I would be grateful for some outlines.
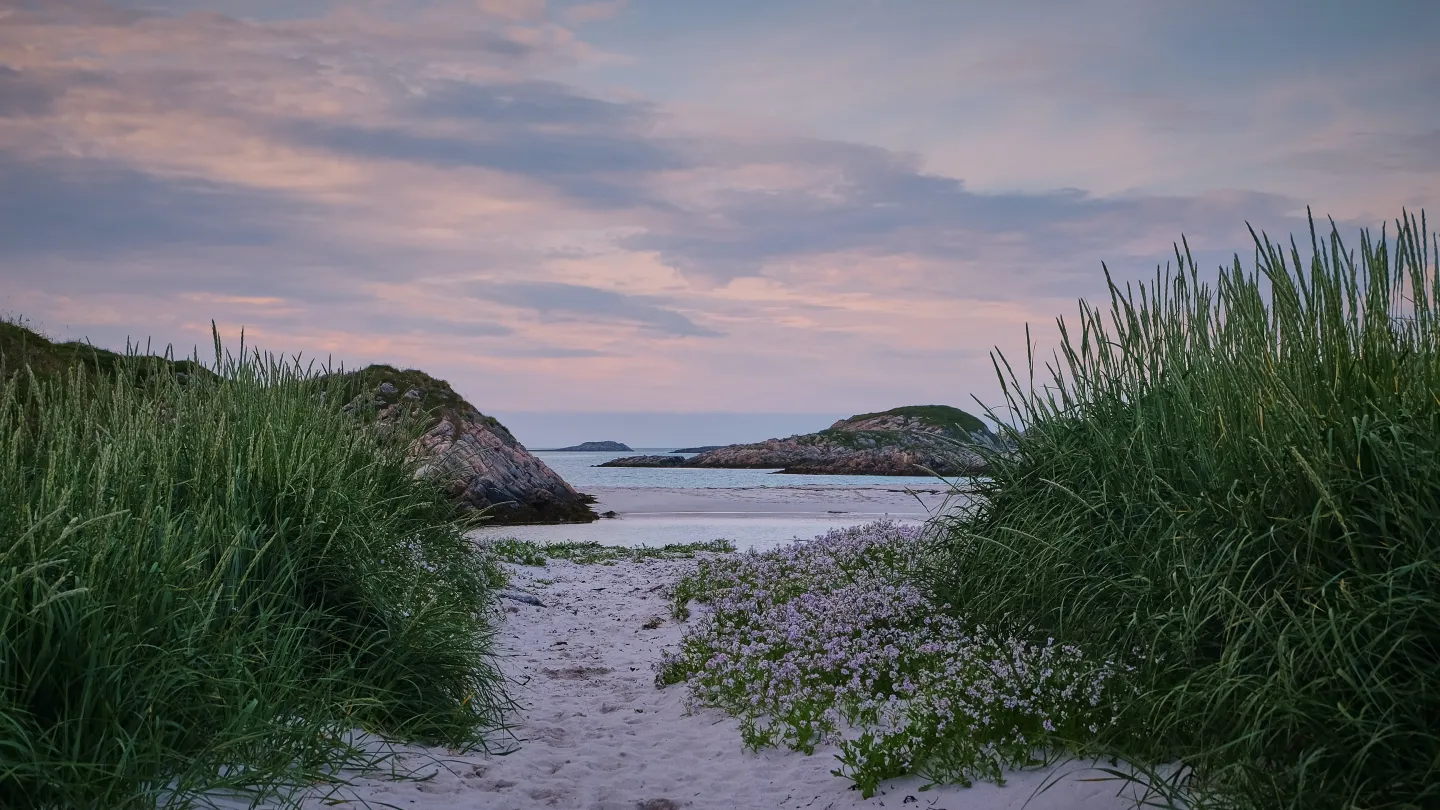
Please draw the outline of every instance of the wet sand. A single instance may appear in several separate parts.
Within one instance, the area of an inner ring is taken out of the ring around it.
[[[596,512],[615,511],[620,518],[689,515],[775,517],[816,517],[838,515],[875,519],[883,517],[925,519],[957,497],[935,483],[919,483],[908,492],[896,487],[848,488],[798,487],[714,488],[646,488],[592,487],[587,491],[597,498]]]
[[[831,530],[883,519],[918,523],[943,509],[954,507],[961,499],[930,481],[913,488],[914,495],[895,487],[620,488],[591,487],[586,490],[599,500],[593,507],[599,513],[615,512],[615,517],[584,524],[485,527],[476,531],[477,536],[513,537],[534,542],[592,542],[617,546],[654,546],[728,539],[740,550],[773,548],[798,538],[807,539]]]

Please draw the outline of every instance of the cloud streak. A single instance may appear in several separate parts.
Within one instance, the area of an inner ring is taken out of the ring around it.
[[[499,302],[535,312],[546,318],[597,318],[632,323],[659,334],[678,337],[720,337],[721,332],[698,325],[681,313],[658,305],[650,298],[623,294],[588,286],[551,282],[474,282],[466,285],[468,292],[483,300]]]

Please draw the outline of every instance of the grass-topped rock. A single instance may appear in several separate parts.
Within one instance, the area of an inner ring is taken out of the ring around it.
[[[711,449],[678,463],[667,463],[663,466],[745,469],[780,469],[785,473],[810,474],[893,475],[964,475],[982,473],[986,468],[985,453],[1002,451],[1002,441],[978,418],[958,408],[942,405],[904,406],[882,412],[861,414],[839,421],[819,432],[749,444],[740,444]],[[600,466],[662,466],[631,458]]]
[[[0,321],[0,385],[17,380],[17,374],[28,367],[37,379],[60,380],[68,369],[80,365],[114,379],[124,365],[132,378],[141,383],[156,376],[159,372],[174,372],[182,383],[190,375],[214,376],[214,372],[192,359],[177,360],[168,357],[141,355],[131,358],[126,355],[100,348],[83,341],[56,342],[24,326],[23,322]]]
[[[489,509],[493,520],[509,524],[587,522],[599,519],[589,505],[594,499],[577,491],[529,451],[498,420],[475,409],[446,382],[414,369],[402,370],[386,365],[375,365],[342,375],[349,398],[344,408],[354,413],[372,414],[386,428],[408,419],[423,419],[427,423],[414,451],[426,459],[422,474],[440,476],[448,493],[465,509]]]
[[[441,476],[446,490],[464,510],[488,509],[491,521],[510,524],[584,522],[596,520],[591,497],[577,492],[555,472],[527,451],[499,421],[478,411],[445,381],[413,369],[401,370],[388,365],[372,365],[359,370],[318,375],[328,383],[333,381],[344,402],[343,410],[363,422],[377,422],[383,431],[392,431],[400,420],[423,420],[422,435],[412,452],[429,458],[422,471]],[[143,387],[149,379],[174,379],[182,384],[191,377],[220,378],[197,360],[112,352],[80,341],[55,342],[19,323],[0,322],[0,385],[9,380],[23,386],[33,380],[63,382],[68,370],[81,365],[109,380],[117,379],[120,371]]]

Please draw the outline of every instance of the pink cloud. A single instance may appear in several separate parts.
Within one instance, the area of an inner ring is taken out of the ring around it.
[[[0,274],[0,298],[24,314],[109,341],[151,333],[163,342],[207,346],[210,317],[265,348],[418,366],[451,379],[483,408],[546,410],[562,400],[601,409],[852,411],[995,394],[989,346],[1021,356],[1026,321],[1044,345],[1076,296],[1098,292],[1101,259],[1124,277],[1147,277],[1183,232],[1204,250],[1247,253],[1244,219],[1272,231],[1292,225],[1300,189],[1356,218],[1440,190],[1420,140],[1382,169],[1341,175],[1286,165],[1297,158],[1336,162],[1353,153],[1365,121],[1389,138],[1407,136],[1401,121],[1325,96],[1326,83],[1269,77],[1226,98],[1189,99],[1107,86],[1075,69],[1101,26],[1082,9],[1055,12],[1023,38],[1006,39],[1007,20],[982,21],[946,50],[790,28],[714,55],[687,53],[698,69],[619,54],[675,79],[679,100],[578,76],[611,58],[573,27],[622,12],[623,3],[589,3],[556,10],[540,2],[464,2],[401,14],[393,7],[348,5],[324,18],[251,23],[216,15],[128,16],[99,3],[47,7],[69,21],[62,31],[35,14],[12,14],[0,28],[0,44],[29,100],[23,115],[0,117],[0,178],[25,192],[26,208],[0,208],[7,274]],[[1242,111],[1248,124],[1232,133],[1160,132],[1155,123],[1216,111]],[[1286,114],[1326,102],[1320,125],[1287,139]],[[1148,18],[1128,16],[1120,33],[1141,33]],[[1255,185],[1220,181],[1254,171]],[[1357,77],[1344,99],[1370,86]]]

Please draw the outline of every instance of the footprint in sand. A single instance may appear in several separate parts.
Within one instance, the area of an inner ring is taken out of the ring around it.
[[[563,728],[552,726],[542,726],[534,729],[529,736],[529,742],[542,742],[555,747],[572,745],[569,740],[568,732]]]
[[[550,788],[541,788],[529,791],[527,795],[533,800],[540,801],[545,801],[548,806],[559,806],[561,802],[568,800],[570,795],[567,791]]]
[[[566,680],[584,680],[596,676],[608,674],[613,670],[603,666],[582,666],[578,665],[560,669],[548,668],[542,668],[539,672],[553,679]]]

